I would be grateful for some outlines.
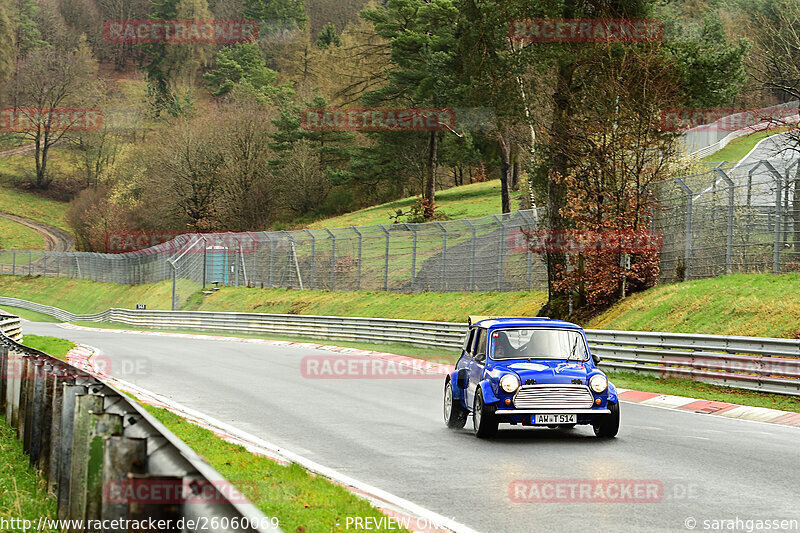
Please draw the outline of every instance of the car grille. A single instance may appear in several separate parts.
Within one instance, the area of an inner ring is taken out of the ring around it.
[[[514,406],[519,409],[590,409],[593,405],[593,396],[586,385],[527,385],[520,388],[514,397]]]

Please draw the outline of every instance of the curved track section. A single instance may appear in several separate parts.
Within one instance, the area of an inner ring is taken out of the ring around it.
[[[5,213],[0,213],[0,217],[23,225],[35,231],[43,237],[47,245],[47,250],[52,251],[65,252],[74,250],[75,241],[73,236],[65,231],[43,223],[14,215]]]
[[[799,429],[656,408],[637,404],[622,404],[622,430],[616,440],[597,440],[588,426],[569,431],[507,429],[490,441],[479,441],[467,430],[449,431],[441,420],[441,380],[435,379],[307,379],[302,361],[305,356],[353,357],[338,353],[288,346],[63,329],[54,324],[24,323],[24,333],[59,336],[99,348],[107,359],[108,373],[160,394],[352,477],[416,503],[477,530],[486,532],[575,531],[687,531],[687,523],[702,531],[704,520],[738,519],[800,519],[796,504]],[[554,488],[599,483],[607,489],[615,479],[660,487],[655,494],[644,492],[644,501],[621,501],[609,491],[600,498],[595,490],[581,502],[567,502]]]

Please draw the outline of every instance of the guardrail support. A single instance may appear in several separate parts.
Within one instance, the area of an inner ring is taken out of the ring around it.
[[[92,394],[77,395],[74,419],[72,446],[70,451],[71,455],[68,506],[68,518],[75,520],[83,520],[87,499],[87,492],[90,433],[92,429],[92,414],[102,412],[103,406],[103,396]]]
[[[121,436],[110,436],[104,440],[103,461],[103,486],[108,487],[114,484],[126,482],[128,478],[128,474],[141,475],[145,473],[145,467],[147,460],[147,439],[141,438],[132,438]],[[124,503],[113,503],[103,498],[101,512],[101,520],[123,520],[128,518],[128,506]]]
[[[92,413],[90,422],[91,428],[88,445],[87,484],[87,492],[85,508],[83,515],[88,520],[101,520],[102,503],[104,490],[104,446],[106,439],[115,436],[121,435],[123,426],[123,420],[121,415],[106,413]],[[103,533],[99,530],[86,530],[94,532]]]
[[[57,495],[57,510],[59,519],[67,518],[69,509],[70,489],[70,479],[72,470],[71,461],[71,451],[73,443],[74,425],[77,397],[86,395],[88,388],[83,385],[77,385],[63,384],[61,428],[58,448],[55,452],[55,458],[58,462],[58,476],[56,485]]]

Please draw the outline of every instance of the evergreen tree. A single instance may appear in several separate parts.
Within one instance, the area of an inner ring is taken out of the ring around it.
[[[332,22],[328,22],[322,29],[317,39],[316,44],[319,49],[326,49],[333,45],[337,47],[341,46],[341,40]]]

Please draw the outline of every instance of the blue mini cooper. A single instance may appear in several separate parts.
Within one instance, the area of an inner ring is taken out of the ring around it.
[[[474,434],[481,439],[496,434],[499,423],[569,429],[578,424],[592,424],[596,436],[608,438],[616,436],[620,420],[619,403],[616,389],[596,366],[600,358],[591,354],[583,330],[575,324],[543,318],[470,318],[470,325],[456,369],[444,379],[444,418],[448,428],[463,429],[468,416],[472,412]]]

